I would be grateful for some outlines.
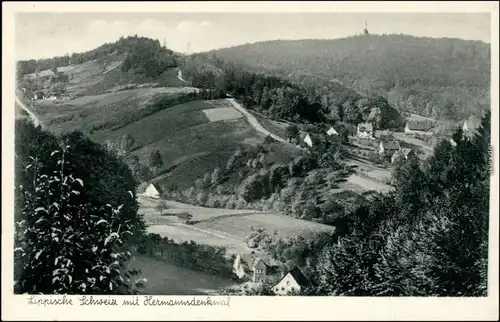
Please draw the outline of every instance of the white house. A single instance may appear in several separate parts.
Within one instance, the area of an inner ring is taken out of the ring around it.
[[[309,134],[307,134],[304,139],[303,141],[310,147],[314,146],[313,145],[313,144],[312,140]]]
[[[146,189],[144,193],[141,195],[148,197],[157,199],[158,197],[159,199],[160,194],[158,190],[152,182]]]
[[[298,267],[295,267],[287,273],[277,284],[273,286],[272,291],[277,295],[287,295],[291,293],[295,293],[297,294],[301,292],[303,288],[307,286],[308,282],[306,278],[303,274]]]
[[[326,134],[330,136],[337,135],[338,135],[338,133],[333,127],[333,126],[325,133],[328,133]]]

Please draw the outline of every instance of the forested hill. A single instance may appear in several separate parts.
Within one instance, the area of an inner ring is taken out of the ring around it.
[[[478,114],[489,107],[490,69],[490,45],[479,41],[471,41],[444,38],[440,39],[415,37],[404,35],[369,35],[330,40],[317,40],[269,41],[216,50],[209,53],[255,70],[271,72],[291,78],[298,82],[319,85],[323,82],[337,81],[344,85],[366,93],[375,93],[384,95],[395,107],[439,118],[452,118]]]
[[[147,77],[155,78],[162,74],[168,68],[177,66],[177,59],[180,57],[171,50],[161,46],[159,41],[144,37],[140,37],[136,36],[122,37],[114,43],[107,43],[86,52],[69,54],[62,56],[37,60],[26,60],[17,62],[17,74],[19,78],[25,75],[39,71],[83,63],[103,58],[112,54],[127,54],[122,66],[122,70],[126,72],[132,70],[136,73],[142,74]]]

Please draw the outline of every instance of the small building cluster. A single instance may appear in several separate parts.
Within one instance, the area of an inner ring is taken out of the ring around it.
[[[277,295],[299,294],[308,284],[308,280],[297,266],[286,272],[281,271],[277,265],[274,265],[270,259],[265,259],[261,257],[255,257],[251,256],[245,259],[243,258],[248,256],[240,256],[238,253],[233,265],[233,272],[241,279],[248,277],[253,284],[261,284],[265,282],[269,282],[273,284],[271,290]]]

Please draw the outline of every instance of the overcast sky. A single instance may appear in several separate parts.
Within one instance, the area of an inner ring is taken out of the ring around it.
[[[166,39],[167,47],[180,52],[185,52],[190,44],[189,52],[197,52],[266,40],[284,39],[339,38],[358,34],[363,30],[364,21],[368,21],[369,33],[382,34],[402,33],[418,36],[460,38],[490,42],[490,22],[489,15],[484,13],[466,13],[462,14],[448,13],[433,14],[419,13],[229,13],[80,13],[37,13],[31,12],[17,14],[15,27],[17,59],[35,59],[57,56],[90,50],[106,42],[116,41],[120,36],[137,35],[159,39],[161,43]]]

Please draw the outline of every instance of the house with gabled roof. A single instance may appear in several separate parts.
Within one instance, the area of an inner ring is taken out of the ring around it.
[[[299,294],[304,288],[308,286],[309,282],[302,272],[298,267],[295,267],[289,271],[280,279],[278,283],[274,285],[272,289],[275,294],[278,295]]]
[[[336,129],[332,126],[327,130],[326,134],[329,136],[338,136],[339,134]]]
[[[393,153],[391,158],[391,162],[394,163],[399,160],[402,160],[407,161],[417,156],[416,155],[412,148],[403,148]]]
[[[314,146],[313,145],[313,142],[311,137],[310,134],[308,134],[304,137],[303,142],[306,144],[310,147]]]
[[[322,142],[323,138],[319,135],[315,133],[309,133],[305,132],[300,135],[301,143],[301,145],[304,146],[304,145],[308,148],[312,148],[316,146]]]
[[[378,150],[379,155],[386,156],[391,155],[395,152],[401,149],[399,142],[400,141],[380,141],[379,145]]]
[[[160,191],[158,187],[153,183],[151,183],[141,195],[147,197],[157,199],[160,197]]]
[[[233,264],[233,271],[240,279],[244,279],[246,277],[250,279],[252,283],[261,283],[265,281],[275,280],[280,277],[277,274],[279,270],[278,267],[278,263],[264,254],[259,254],[257,257],[252,251],[252,254],[244,253],[237,255]]]

